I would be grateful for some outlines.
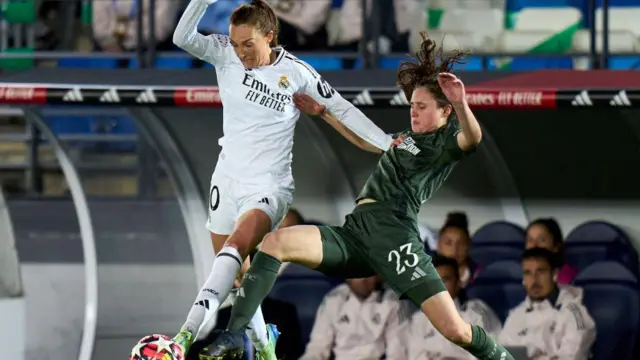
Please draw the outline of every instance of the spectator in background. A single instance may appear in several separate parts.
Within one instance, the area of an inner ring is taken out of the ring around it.
[[[375,0],[380,16],[380,36],[377,40],[379,52],[385,54],[392,52],[406,53],[409,49],[408,44],[409,32],[413,25],[414,11],[425,11],[419,9],[416,0]],[[363,26],[362,22],[363,16],[362,0],[343,0],[336,29],[331,29],[330,42],[334,49],[340,51],[358,51],[360,47],[360,42],[363,36]],[[367,16],[369,19],[374,4],[373,0],[368,0],[367,7]],[[372,41],[368,46],[369,51],[373,51]]]
[[[566,285],[558,285],[556,281],[558,274],[558,255],[550,250],[541,248],[532,248],[525,251],[522,258],[523,282],[527,295],[526,299],[509,313],[498,341],[505,346],[519,346],[526,347],[528,357],[532,359],[562,359],[585,360],[589,357],[591,347],[595,340],[596,333],[595,324],[588,311],[582,303],[582,288]]]
[[[113,52],[134,51],[139,45],[137,35],[137,1],[143,1],[143,37],[145,48],[150,37],[149,28],[150,15],[149,8],[150,0],[105,0],[93,2],[93,33],[95,42],[99,49],[106,52]],[[155,0],[155,25],[154,29],[157,49],[161,50],[172,47],[170,37],[174,29],[180,2],[173,0]]]
[[[300,360],[342,360],[371,359],[406,360],[407,354],[405,343],[408,327],[403,307],[394,291],[390,289],[385,289],[379,275],[367,278],[346,280],[346,284],[340,285],[327,294],[319,308],[306,350]]]
[[[537,248],[545,248],[558,254],[559,259],[563,260],[564,244],[563,235],[560,227],[556,220],[552,218],[540,218],[530,223],[527,228],[526,233],[526,249]],[[570,284],[578,273],[578,270],[563,262],[558,273],[557,284]]]
[[[483,327],[491,336],[497,336],[501,329],[501,322],[491,308],[481,300],[469,299],[460,283],[459,268],[455,259],[436,255],[433,259],[433,264],[454,301],[461,316],[466,322]],[[472,355],[442,336],[421,312],[417,312],[412,316],[408,340],[408,360],[430,360],[445,359],[458,360],[475,359]]]
[[[466,214],[462,212],[452,212],[447,215],[445,223],[439,233],[437,245],[437,254],[455,259],[459,266],[461,287],[465,287],[473,281],[478,267],[470,260],[470,245],[471,241],[468,226],[468,220]]]
[[[268,0],[269,3],[280,21],[280,27],[279,42],[289,50],[306,51],[315,51],[328,49],[328,38],[327,31],[325,27],[331,6],[331,0]]]
[[[234,10],[241,5],[249,2],[249,0],[224,0],[222,1],[218,1],[209,6],[208,7],[203,17],[198,25],[198,31],[207,34],[218,34],[229,35],[230,17]]]

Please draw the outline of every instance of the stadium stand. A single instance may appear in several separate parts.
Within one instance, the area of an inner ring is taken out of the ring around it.
[[[584,269],[577,277],[574,283],[584,289],[584,303],[596,323],[597,335],[592,354],[594,360],[616,359],[629,360],[637,358],[633,351],[637,349],[638,340],[640,336],[639,330],[640,326],[640,290],[637,276],[619,263],[609,261],[595,263]]]
[[[508,315],[510,309],[518,305],[525,298],[525,292],[522,283],[522,270],[520,261],[507,261],[498,261],[480,269],[473,283],[467,288],[467,292],[470,298],[476,298],[485,301],[495,312],[503,323]]]
[[[637,273],[639,268],[638,255],[632,245],[630,240],[623,230],[610,223],[602,221],[591,221],[582,224],[573,229],[566,237],[565,242],[565,261],[578,269],[584,269],[595,262],[602,261],[615,261],[625,266],[632,271]]]
[[[505,260],[510,260],[519,261],[525,245],[525,231],[517,225],[504,221],[497,221],[486,224],[477,230],[472,238],[470,253],[473,262],[481,266],[485,266],[496,261]]]
[[[33,52],[35,48],[35,37],[33,25],[36,23],[36,1],[14,1],[12,0],[0,3],[0,52],[19,54],[28,54]],[[27,69],[33,67],[35,62],[30,58],[15,59],[17,58],[2,58],[0,61],[0,69],[4,68],[11,69]],[[13,36],[10,43],[9,39],[9,35]]]

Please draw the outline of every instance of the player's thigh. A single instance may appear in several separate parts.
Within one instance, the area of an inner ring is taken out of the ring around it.
[[[228,177],[217,171],[212,175],[210,189],[208,196],[208,215],[206,227],[211,233],[223,236],[227,236],[231,234],[235,226],[235,222],[238,215],[238,211],[234,194],[234,182]],[[219,250],[217,246],[217,241],[213,243],[216,249],[216,254]]]
[[[266,235],[261,245],[260,251],[270,255],[283,262],[289,262],[299,264],[312,269],[316,268],[322,263],[323,255],[323,247],[321,234],[317,226],[309,225],[300,225],[285,228],[272,232]]]

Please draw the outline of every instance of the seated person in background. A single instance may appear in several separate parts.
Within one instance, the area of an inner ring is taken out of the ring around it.
[[[548,249],[558,254],[560,260],[562,261],[563,257],[564,245],[563,235],[560,227],[556,220],[552,218],[540,218],[530,223],[527,228],[526,233],[526,249],[536,248],[535,247]],[[578,270],[565,263],[562,262],[558,273],[557,284],[570,284],[578,273]]]
[[[465,290],[461,287],[457,263],[454,259],[436,255],[433,259],[433,264],[454,301],[462,318],[469,323],[483,327],[491,336],[497,336],[501,329],[501,322],[492,309],[481,300],[467,298]],[[408,360],[432,360],[447,359],[458,360],[475,359],[471,354],[444,338],[421,312],[417,312],[411,318],[408,340]]]
[[[469,256],[471,239],[468,228],[468,220],[466,214],[462,212],[452,212],[447,215],[445,223],[440,230],[437,245],[437,253],[443,256],[455,259],[459,266],[460,276],[460,281],[463,288],[472,282],[478,267],[473,264]]]
[[[522,263],[523,273],[523,282],[527,295],[526,299],[509,313],[498,339],[503,346],[519,346],[526,347],[528,357],[532,359],[562,359],[585,360],[589,357],[591,347],[595,340],[596,334],[595,324],[588,311],[582,303],[582,288],[566,285],[558,285],[556,281],[558,274],[558,261],[557,254],[547,249],[539,248],[533,248],[524,251]]]
[[[306,360],[327,360],[331,359],[340,360],[375,359],[385,358],[389,360],[406,360],[407,356],[405,341],[407,334],[408,323],[398,297],[392,289],[384,289],[382,281],[379,275],[367,278],[346,280],[346,284],[340,285],[326,295],[318,310],[316,318],[306,350],[301,359]]]
[[[143,1],[143,32],[142,36],[143,44],[138,44],[136,6],[136,0],[114,0],[112,1],[96,1],[92,3],[93,19],[92,26],[94,41],[100,51],[113,52],[134,51],[138,48],[148,49],[148,43],[150,39],[149,26],[150,13],[149,8],[150,1]],[[155,0],[155,26],[154,30],[156,50],[167,50],[173,48],[171,39],[179,9],[180,2],[172,0]]]

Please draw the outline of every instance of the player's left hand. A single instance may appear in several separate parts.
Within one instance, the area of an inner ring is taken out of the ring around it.
[[[327,111],[326,106],[320,104],[308,95],[303,93],[297,93],[293,95],[294,105],[303,112],[309,115],[316,116],[322,116]]]
[[[443,92],[443,93],[452,104],[459,104],[465,101],[465,87],[461,80],[453,74],[449,73],[439,73],[437,76],[437,80],[439,85]]]

